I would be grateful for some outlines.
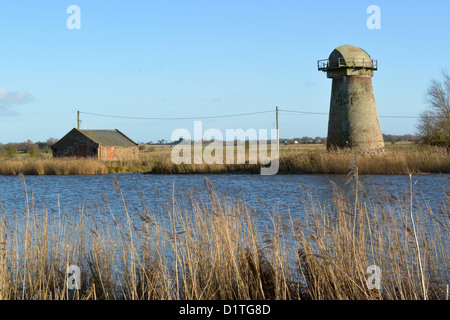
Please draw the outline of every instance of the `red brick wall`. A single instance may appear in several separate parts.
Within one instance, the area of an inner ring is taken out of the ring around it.
[[[139,150],[137,146],[130,147],[114,146],[104,146],[99,148],[99,159],[104,160],[108,160],[112,161],[117,160],[131,160],[138,159],[139,157]]]

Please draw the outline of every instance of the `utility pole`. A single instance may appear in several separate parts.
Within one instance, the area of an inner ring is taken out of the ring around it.
[[[279,129],[278,114],[278,106],[276,106],[276,121],[277,137],[277,150],[279,150]]]
[[[80,130],[80,113],[81,112],[77,111],[77,129]]]

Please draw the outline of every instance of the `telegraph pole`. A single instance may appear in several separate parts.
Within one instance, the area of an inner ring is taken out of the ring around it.
[[[81,112],[77,111],[77,129],[80,130],[80,113]]]
[[[278,114],[278,106],[276,106],[276,121],[277,137],[277,150],[279,150],[279,129]]]

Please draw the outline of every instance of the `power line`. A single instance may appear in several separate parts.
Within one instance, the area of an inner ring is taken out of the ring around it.
[[[421,117],[419,116],[404,116],[388,115],[379,115],[379,117],[384,118],[397,118],[414,119],[418,119]]]
[[[209,119],[220,118],[235,117],[253,115],[257,114],[270,113],[275,112],[272,110],[267,110],[265,111],[255,112],[235,114],[224,115],[210,116],[187,117],[135,117],[127,116],[111,115],[92,113],[86,112],[82,112],[80,111],[79,113],[96,116],[115,118],[129,119],[146,120],[188,120]]]
[[[303,114],[313,114],[324,115],[328,115],[328,113],[316,112],[300,111],[289,110],[279,109],[279,111],[286,112],[296,113]]]
[[[270,113],[275,112],[272,110],[267,110],[263,111],[255,112],[232,114],[224,115],[209,116],[187,117],[137,117],[131,116],[111,115],[94,113],[86,112],[79,111],[79,114],[83,114],[95,116],[114,118],[128,119],[143,120],[190,120],[211,119],[237,117],[253,115],[260,114]],[[278,111],[285,115],[299,114],[304,115],[329,115],[329,113],[321,112],[315,112],[294,110],[278,109]],[[379,115],[380,118],[389,118],[412,119],[419,119],[421,116],[412,116],[390,115]],[[441,118],[439,117],[431,117],[434,118]]]
[[[296,113],[301,114],[321,115],[329,115],[329,113],[319,112],[311,112],[303,111],[289,110],[279,109],[279,111],[284,112]],[[391,115],[380,115],[377,117],[384,118],[395,118],[414,119],[418,119],[422,117],[418,116],[411,116]],[[432,118],[441,118],[443,117],[436,116],[434,117],[429,117]]]

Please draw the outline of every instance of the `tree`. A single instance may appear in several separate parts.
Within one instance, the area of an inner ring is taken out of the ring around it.
[[[450,147],[450,75],[447,70],[443,70],[442,75],[443,79],[440,81],[432,80],[430,85],[426,93],[427,110],[421,113],[418,125],[417,126],[418,133],[423,139],[425,143],[433,145],[444,146]]]
[[[50,146],[56,143],[57,141],[58,143],[58,139],[54,138],[49,138],[46,142],[46,144]]]
[[[17,148],[13,145],[8,145],[5,151],[5,156],[9,158],[13,158],[16,157],[17,153]]]
[[[27,146],[27,152],[30,157],[36,157],[38,153],[38,147],[34,144]]]

